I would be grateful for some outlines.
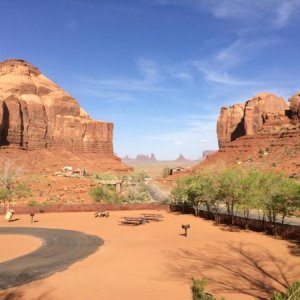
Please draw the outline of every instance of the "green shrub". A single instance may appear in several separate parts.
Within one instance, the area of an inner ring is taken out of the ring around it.
[[[284,293],[280,292],[275,292],[272,297],[272,300],[299,300],[300,298],[300,281],[297,281],[295,282],[286,289],[288,290]]]
[[[117,193],[113,187],[107,186],[100,186],[100,185],[91,189],[90,194],[91,198],[96,202],[103,202],[101,201],[108,203],[121,203],[122,201],[122,197]]]
[[[39,204],[36,200],[32,199],[30,201],[29,199],[27,206],[30,207],[35,207],[39,206]]]
[[[207,281],[204,279],[198,279],[192,278],[192,283],[191,288],[193,300],[215,300],[215,298],[211,295],[205,292],[204,290],[207,284]]]

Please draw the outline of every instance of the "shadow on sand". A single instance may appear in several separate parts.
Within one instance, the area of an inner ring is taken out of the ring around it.
[[[188,250],[182,249],[175,251],[170,250],[165,252],[168,262],[164,268],[165,275],[174,280],[185,281],[190,282],[192,275],[196,278],[206,278],[209,283],[208,288],[209,292],[221,294],[226,293],[234,293],[245,294],[260,299],[269,299],[275,290],[281,291],[286,289],[288,285],[298,278],[300,274],[300,264],[291,263],[284,257],[279,257],[275,256],[265,249],[253,244],[245,243],[230,244],[228,243],[220,243],[216,246],[202,248],[198,250]]]
[[[5,300],[25,300],[26,298],[26,297],[22,291],[16,290],[14,291],[5,291],[1,292],[0,290],[0,299]],[[50,293],[47,292],[43,293],[39,296],[33,299],[36,300],[47,300],[51,298],[49,298],[49,294]]]

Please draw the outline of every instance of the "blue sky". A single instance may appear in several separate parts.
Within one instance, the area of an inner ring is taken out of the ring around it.
[[[300,0],[106,0],[2,0],[0,14],[0,60],[12,58],[22,58],[39,67],[42,72],[76,98],[84,109],[95,119],[110,121],[115,124],[114,137],[115,151],[119,156],[155,153],[158,159],[174,159],[181,153],[192,159],[199,158],[205,149],[217,149],[216,122],[220,107],[244,101],[261,91],[272,91],[286,99],[300,89],[300,49],[299,28]]]

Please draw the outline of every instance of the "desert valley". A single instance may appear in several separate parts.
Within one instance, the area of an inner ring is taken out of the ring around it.
[[[42,58],[42,54],[26,48],[26,42],[20,43],[22,51],[0,47],[0,188],[0,300],[120,299],[179,300],[245,300],[249,299],[300,300],[300,91],[296,64],[288,61],[289,55],[283,58],[281,46],[285,35],[291,37],[297,25],[290,22],[300,7],[297,2],[276,0],[274,5],[246,1],[243,7],[239,1],[157,1],[133,2],[125,6],[118,0],[112,3],[88,1],[68,1],[55,7],[47,1],[43,4],[31,0],[33,11],[23,5],[19,15],[29,33],[38,32],[40,43],[24,34],[35,45],[48,53],[49,59]],[[22,25],[16,21],[8,31],[17,35]],[[233,34],[239,36],[231,45],[219,49]],[[13,6],[6,4],[6,21],[10,23]],[[138,75],[130,68],[128,58],[137,61]],[[48,10],[53,13],[53,17],[61,26],[57,27],[48,14]],[[189,53],[202,58],[182,59]],[[264,19],[267,10],[273,18],[271,22]],[[266,50],[271,44],[274,48],[274,57]],[[44,25],[37,28],[33,15]],[[279,62],[279,57],[286,60],[286,67]],[[241,79],[254,74],[255,80]],[[133,56],[134,51],[140,51],[139,59]],[[201,43],[195,40],[196,33],[201,37]],[[50,39],[63,39],[54,44]],[[156,61],[146,58],[152,54]]]

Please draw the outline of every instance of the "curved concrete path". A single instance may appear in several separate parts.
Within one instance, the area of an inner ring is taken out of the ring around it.
[[[28,283],[40,279],[47,277],[56,272],[64,270],[72,264],[88,256],[96,251],[104,243],[103,240],[96,236],[88,235],[77,231],[54,229],[17,227],[13,228],[5,227],[0,228],[0,234],[21,234],[34,236],[43,240],[43,245],[36,250],[26,255],[1,263],[0,264],[0,290],[1,290]],[[21,245],[16,245],[16,247],[21,247]],[[5,247],[5,245],[1,245],[1,247]]]

